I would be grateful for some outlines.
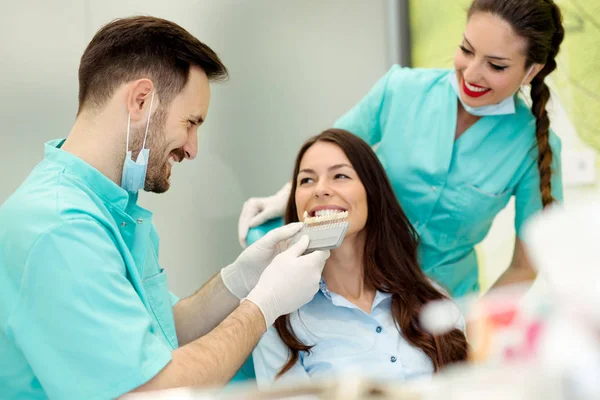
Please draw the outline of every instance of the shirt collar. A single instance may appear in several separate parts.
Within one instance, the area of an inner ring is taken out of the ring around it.
[[[351,303],[342,296],[335,293],[330,292],[325,281],[321,278],[319,285],[319,290],[327,299],[331,301],[333,305],[340,306],[352,308],[358,308],[353,304]],[[372,310],[373,310],[381,303],[386,299],[391,298],[392,294],[390,293],[385,293],[377,290],[373,303]]]
[[[319,284],[319,289],[324,296],[329,300],[331,300],[331,293],[328,289],[326,284],[322,277]]]
[[[45,144],[45,160],[61,165],[74,177],[87,186],[108,203],[124,211],[130,201],[134,203],[137,201],[137,194],[130,194],[99,171],[78,157],[61,149],[66,139],[63,138],[50,141]]]

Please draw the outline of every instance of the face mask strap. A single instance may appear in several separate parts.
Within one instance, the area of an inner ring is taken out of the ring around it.
[[[142,147],[142,151],[145,147],[149,128],[150,117],[150,113],[153,105],[153,101],[155,92],[153,90],[151,98],[150,107],[148,111],[147,125],[146,127],[144,139]],[[128,114],[127,128],[126,143],[126,153],[129,152],[128,146],[130,137],[130,114]]]
[[[145,148],[146,142],[147,137],[149,128],[150,117],[151,109],[152,111],[153,102],[155,91],[152,92],[152,93],[150,105],[148,112],[147,124],[145,134],[143,143],[142,147],[142,151]]]
[[[130,152],[129,151],[128,148],[130,133],[130,114],[128,114],[127,128],[126,145],[126,153]]]
[[[530,68],[529,70],[523,79],[520,86],[523,86],[523,82],[525,82],[525,81],[531,73],[533,71],[535,64],[533,64]]]

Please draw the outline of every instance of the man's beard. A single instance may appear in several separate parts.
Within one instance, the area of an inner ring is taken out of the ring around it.
[[[170,185],[169,179],[170,173],[167,150],[165,142],[166,128],[166,110],[160,107],[151,118],[145,147],[149,149],[149,157],[146,176],[144,186],[144,190],[148,192],[163,193],[169,189]],[[133,132],[133,139],[130,148],[134,149],[133,158],[135,160],[143,144],[144,135],[146,126]]]

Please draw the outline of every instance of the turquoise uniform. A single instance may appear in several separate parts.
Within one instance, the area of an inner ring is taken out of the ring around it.
[[[46,144],[45,158],[0,209],[0,398],[104,399],[117,397],[147,382],[171,361],[171,352],[178,346],[172,309],[177,299],[167,289],[166,275],[158,263],[158,236],[152,222],[152,214],[136,204],[137,196],[131,195],[82,160],[60,149],[61,140]]]
[[[478,290],[478,267],[474,246],[483,240],[490,228],[494,218],[507,204],[511,196],[515,196],[516,202],[515,228],[518,236],[525,221],[542,208],[537,163],[537,148],[535,136],[535,120],[529,108],[521,98],[516,97],[516,113],[511,115],[482,117],[455,141],[458,98],[450,85],[449,77],[455,70],[401,68],[395,65],[358,104],[336,122],[335,126],[354,133],[376,148],[376,152],[387,173],[400,204],[420,235],[420,254],[423,268],[428,275],[444,286],[456,297]],[[559,138],[551,131],[550,142],[553,153],[552,195],[559,201],[563,199],[560,156],[561,146]]]

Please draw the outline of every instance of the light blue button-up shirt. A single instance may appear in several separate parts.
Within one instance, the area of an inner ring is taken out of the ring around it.
[[[335,123],[336,127],[345,129],[359,136],[371,145],[377,145],[376,152],[389,177],[396,195],[408,217],[420,236],[421,265],[427,274],[456,296],[478,290],[478,268],[474,247],[485,238],[495,217],[507,204],[512,195],[516,198],[515,226],[518,236],[524,221],[542,208],[537,162],[538,154],[535,135],[535,119],[526,103],[519,96],[515,97],[516,114],[482,117],[455,141],[455,134],[458,100],[448,78],[455,70],[437,69],[412,69],[393,66],[360,102]],[[563,197],[560,156],[561,146],[559,138],[551,131],[549,141],[553,152],[552,173],[552,195],[560,202]]]
[[[158,262],[158,236],[152,222],[152,214],[136,204],[137,195],[130,195],[109,179],[77,157],[60,149],[61,140],[46,144],[45,159],[37,165],[23,184],[0,208],[0,398],[108,399],[117,397],[147,382],[171,360],[171,352],[178,346],[172,311],[176,298],[169,293],[165,274]]]
[[[323,280],[320,289],[312,300],[300,309],[290,315],[290,322],[297,337],[305,344],[314,345],[310,353],[300,352],[299,359],[291,369],[275,381],[276,376],[288,359],[288,349],[273,327],[269,328],[254,351],[253,356],[258,386],[265,388],[274,383],[308,382],[312,379],[324,379],[349,374],[377,380],[393,380],[400,381],[415,378],[426,378],[431,376],[434,370],[432,362],[424,352],[408,343],[397,330],[391,312],[392,295],[377,291],[373,303],[371,312],[367,313],[340,295],[329,291]],[[464,330],[464,319],[457,321],[457,327]]]

